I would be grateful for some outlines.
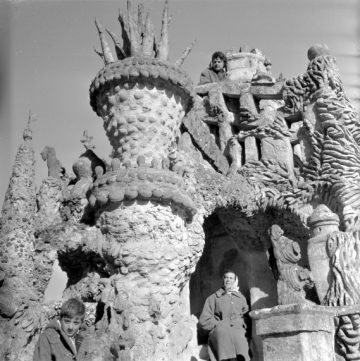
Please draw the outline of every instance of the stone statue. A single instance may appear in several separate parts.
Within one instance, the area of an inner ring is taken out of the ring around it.
[[[278,301],[280,305],[295,303],[306,303],[304,286],[313,287],[313,282],[311,274],[308,270],[298,265],[297,263],[301,258],[300,248],[299,244],[284,236],[283,230],[277,225],[273,225],[269,230],[270,238],[273,246],[278,274],[278,281],[277,285],[278,295]]]
[[[43,160],[46,161],[48,169],[48,176],[51,177],[58,179],[63,179],[66,175],[66,171],[65,169],[57,158],[56,155],[55,150],[53,147],[45,146],[41,153],[40,153]]]

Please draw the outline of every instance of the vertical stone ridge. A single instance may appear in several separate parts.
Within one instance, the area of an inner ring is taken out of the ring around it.
[[[32,141],[32,137],[31,122],[35,119],[30,115],[25,129],[23,133],[23,141],[18,150],[13,167],[8,187],[2,209],[0,224],[0,236],[1,238],[13,230],[20,228],[26,230],[33,227],[34,223],[34,217],[36,210],[35,172],[35,156]]]
[[[0,223],[0,240],[1,244],[0,255],[0,270],[5,279],[6,285],[14,278],[21,284],[31,293],[30,289],[32,284],[31,279],[33,272],[34,232],[34,221],[36,209],[35,170],[35,157],[32,142],[32,136],[31,123],[34,119],[31,113],[23,134],[23,141],[18,150],[3,205]],[[18,290],[14,289],[14,294],[22,295]],[[26,298],[29,295],[23,294]]]
[[[6,359],[10,361],[21,360],[26,361],[30,360],[31,355],[25,357],[24,348],[30,341],[37,327],[39,317],[34,314],[34,307],[38,302],[39,298],[35,291],[34,280],[34,224],[36,208],[35,173],[35,156],[32,141],[31,123],[36,119],[30,114],[26,127],[23,133],[23,141],[18,150],[3,205],[0,223],[0,325],[0,340],[4,340],[0,346],[0,359]],[[15,327],[20,323],[21,327]]]

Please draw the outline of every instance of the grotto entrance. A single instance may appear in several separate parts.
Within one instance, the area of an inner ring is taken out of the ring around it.
[[[224,270],[233,269],[239,277],[239,289],[247,300],[250,310],[273,307],[278,304],[277,294],[276,267],[272,246],[268,233],[269,228],[275,223],[283,229],[285,236],[295,241],[300,245],[302,257],[299,265],[309,268],[306,249],[309,236],[308,230],[297,216],[285,210],[268,209],[267,211],[257,213],[249,217],[237,210],[230,208],[217,209],[217,210],[204,221],[205,243],[204,250],[190,281],[190,301],[191,313],[199,318],[206,298],[220,288],[222,283],[221,277]],[[254,360],[260,359],[261,349],[260,339],[256,335],[256,330],[252,329],[251,320],[247,318],[249,343]],[[207,336],[198,329],[198,345],[207,343]],[[309,299],[317,296],[310,294]]]

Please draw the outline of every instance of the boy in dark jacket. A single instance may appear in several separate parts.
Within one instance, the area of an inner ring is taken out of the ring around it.
[[[80,329],[83,324],[85,313],[85,305],[79,300],[75,298],[71,298],[64,302],[61,308],[59,319],[51,321],[46,327],[44,331],[40,336],[34,352],[33,361],[73,361],[78,359],[79,350],[82,342],[82,336],[80,333]]]

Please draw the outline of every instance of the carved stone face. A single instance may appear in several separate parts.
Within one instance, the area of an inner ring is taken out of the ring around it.
[[[224,62],[221,58],[217,57],[212,60],[212,69],[216,72],[217,72],[221,71],[224,67]]]

